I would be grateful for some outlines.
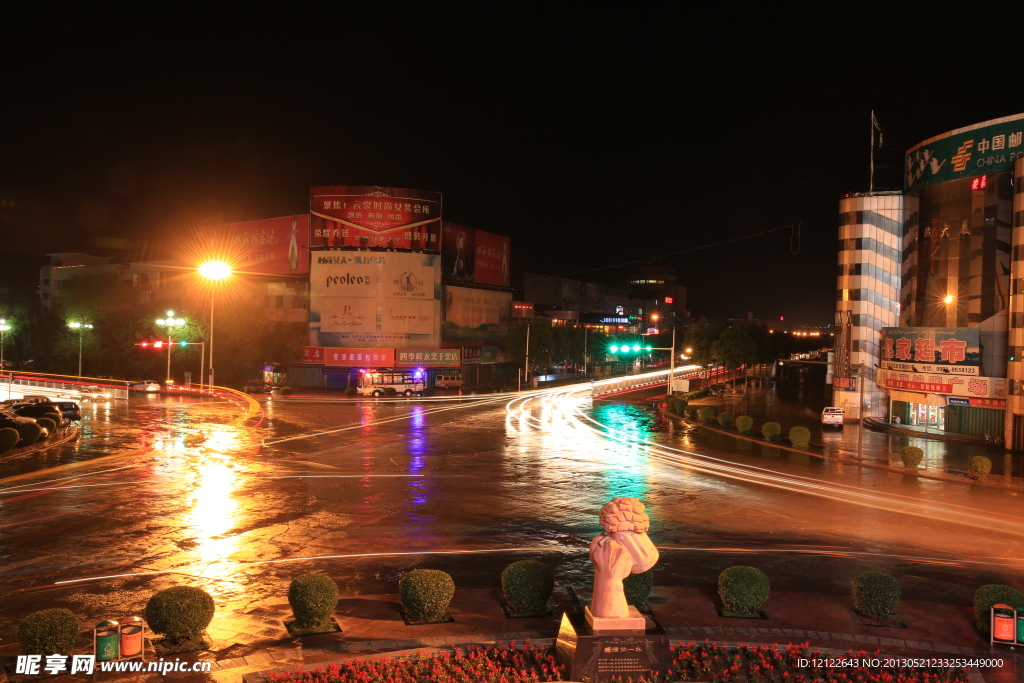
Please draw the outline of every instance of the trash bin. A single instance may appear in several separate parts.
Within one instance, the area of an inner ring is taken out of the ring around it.
[[[1024,644],[1024,612],[1018,611],[1016,619],[1017,619],[1016,623],[1017,627],[1016,630],[1017,640],[1018,644]]]
[[[94,630],[94,644],[96,659],[99,661],[104,661],[115,660],[119,658],[119,623],[116,621],[109,620],[98,623]]]
[[[141,618],[132,616],[121,620],[120,631],[120,654],[121,658],[141,656],[143,648],[144,624]]]
[[[992,607],[992,640],[1007,643],[1014,643],[1016,638],[1016,613],[1014,609],[1008,605],[1002,604],[997,604]]]

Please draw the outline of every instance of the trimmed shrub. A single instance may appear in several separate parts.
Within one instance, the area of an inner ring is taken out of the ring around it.
[[[27,446],[36,442],[40,437],[42,432],[39,425],[35,422],[19,424],[16,428],[24,445]]]
[[[921,448],[910,446],[904,446],[901,451],[901,456],[905,470],[910,471],[916,471],[921,463],[924,454]]]
[[[450,575],[440,570],[416,569],[402,577],[399,583],[400,598],[408,621],[412,623],[421,623],[440,622],[446,619],[448,606],[454,594],[455,586]]]
[[[541,562],[533,560],[521,560],[508,565],[502,573],[501,582],[504,597],[512,613],[518,616],[544,616],[547,612],[547,603],[553,591],[554,585],[554,574],[549,566]]]
[[[653,587],[653,568],[644,572],[636,574],[631,574],[623,580],[623,585],[626,599],[628,604],[638,607],[644,607]]]
[[[702,407],[698,412],[700,419],[706,424],[710,424],[715,417],[715,412],[713,408],[709,407]]]
[[[309,573],[298,576],[290,582],[288,593],[288,600],[295,618],[296,626],[303,629],[329,628],[333,626],[331,616],[337,605],[339,592],[335,581],[326,575],[317,573]]]
[[[697,418],[698,411],[697,406],[687,406],[684,410],[687,417],[693,419]]]
[[[987,584],[976,589],[973,602],[976,624],[980,632],[984,635],[988,635],[990,631],[991,609],[995,604],[1006,604],[1018,610],[1024,610],[1024,594],[1010,586],[995,584]]]
[[[3,453],[13,449],[21,437],[16,429],[10,428],[2,428],[0,431],[0,453]]]
[[[34,655],[70,654],[78,636],[79,629],[77,620],[70,610],[63,608],[52,608],[30,613],[18,626],[18,640],[23,654]]]
[[[347,397],[353,397],[357,396],[357,389],[353,387],[350,387],[345,389],[344,395]]]
[[[167,637],[171,644],[187,642],[200,636],[213,618],[215,607],[212,597],[206,592],[199,588],[187,586],[176,586],[158,592],[149,599],[144,610],[144,616],[152,630]]]
[[[724,570],[718,577],[718,589],[725,611],[732,614],[755,615],[761,608],[769,595],[770,585],[768,578],[764,573],[754,567],[744,566],[733,566]]]
[[[789,431],[789,438],[793,446],[803,448],[808,447],[811,435],[810,430],[805,427],[799,426],[794,426]]]
[[[676,400],[674,396],[668,395],[665,400],[666,409],[671,412],[676,413],[677,411]]]
[[[684,413],[688,405],[688,401],[684,398],[676,397],[676,412],[680,414]]]
[[[720,425],[725,428],[728,428],[732,427],[734,421],[734,417],[732,413],[724,412],[719,414],[717,418]]]
[[[982,483],[991,471],[992,467],[992,462],[988,457],[982,456],[973,456],[969,458],[968,464],[970,472],[972,478]]]
[[[746,415],[742,415],[736,418],[735,423],[737,430],[741,433],[745,433],[752,430],[754,423],[754,419]]]
[[[279,391],[281,395],[287,396],[292,394],[293,393],[293,389],[289,386],[282,386]]]
[[[854,607],[856,611],[866,616],[880,620],[888,620],[894,615],[901,595],[901,586],[895,578],[887,574],[880,572],[869,571],[857,575],[853,582],[852,594]]]
[[[769,441],[778,440],[781,433],[781,425],[776,422],[767,422],[763,424],[761,429],[764,439]]]
[[[384,387],[382,392],[384,397],[393,397],[397,395],[397,390],[393,387]]]
[[[54,420],[48,417],[41,417],[36,419],[36,421],[39,426],[45,428],[49,434],[53,434],[55,431],[57,426]]]

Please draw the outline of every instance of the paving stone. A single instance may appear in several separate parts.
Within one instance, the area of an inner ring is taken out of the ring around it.
[[[780,636],[784,635],[783,631],[779,628],[771,628],[770,630],[772,635]]]
[[[238,658],[231,658],[217,661],[218,666],[222,669],[229,669],[247,665],[244,659],[240,657]]]
[[[371,641],[357,641],[355,642],[350,642],[346,643],[346,649],[350,651],[363,651],[373,649],[371,646]]]
[[[369,645],[368,649],[375,650],[397,649],[397,644],[395,640],[376,640],[372,641],[369,641]]]
[[[255,665],[266,664],[274,661],[274,657],[268,652],[258,652],[241,658],[249,665]]]

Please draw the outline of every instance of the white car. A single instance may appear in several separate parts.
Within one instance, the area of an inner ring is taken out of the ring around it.
[[[161,386],[158,382],[151,380],[146,380],[131,385],[131,388],[137,390],[150,392],[161,391]]]
[[[84,387],[79,391],[78,395],[81,400],[89,400],[94,402],[108,400],[111,398],[112,394],[111,390],[92,385]]]
[[[821,421],[822,425],[835,426],[843,426],[844,422],[844,414],[842,409],[838,407],[825,407],[822,412]]]

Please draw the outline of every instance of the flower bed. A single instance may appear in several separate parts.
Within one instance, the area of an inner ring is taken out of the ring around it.
[[[884,659],[878,653],[850,652],[843,656],[821,654],[805,645],[789,645],[783,651],[767,645],[753,647],[720,645],[706,642],[673,646],[675,680],[725,683],[968,683],[969,677],[964,669],[929,667],[886,667]],[[355,660],[314,670],[269,674],[269,680],[279,683],[415,683],[421,681],[444,683],[511,683],[567,680],[568,672],[557,663],[552,647],[539,648],[527,642],[526,647],[472,647],[426,656],[395,659]],[[813,666],[814,660],[841,659],[859,661],[863,666]],[[869,666],[863,660],[877,660],[878,666]]]

